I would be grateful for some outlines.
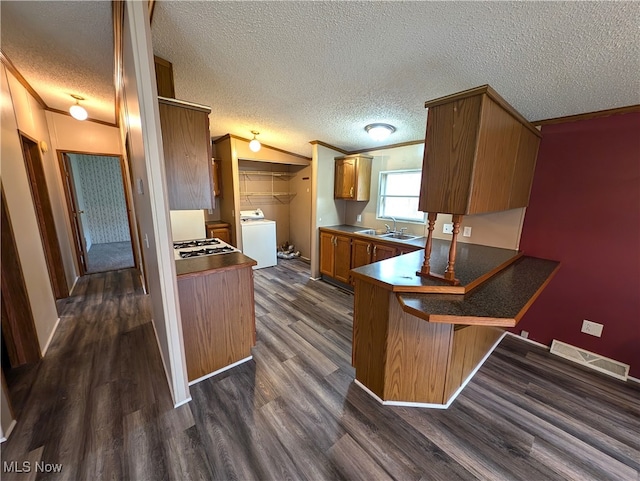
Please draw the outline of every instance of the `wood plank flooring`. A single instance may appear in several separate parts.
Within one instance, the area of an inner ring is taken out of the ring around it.
[[[254,360],[191,387],[193,402],[173,410],[150,319],[148,300],[141,292],[132,269],[85,276],[63,308],[61,323],[46,357],[38,364],[34,384],[25,396],[18,425],[8,441],[2,445],[3,480],[104,480],[209,480],[511,480],[640,480],[640,385],[618,381],[553,357],[544,350],[507,336],[452,406],[446,411],[382,406],[355,385],[351,357],[352,295],[320,281],[310,281],[308,266],[299,260],[280,261],[277,267],[255,271],[257,333]],[[61,473],[34,472],[36,461],[63,464]],[[30,473],[5,472],[10,462],[32,462]],[[8,379],[19,390],[19,379]]]

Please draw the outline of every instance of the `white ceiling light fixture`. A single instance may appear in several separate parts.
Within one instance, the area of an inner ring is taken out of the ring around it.
[[[396,129],[395,127],[389,124],[381,123],[368,124],[370,125],[365,126],[365,131],[370,135],[373,140],[378,141],[382,141],[389,137]]]
[[[79,101],[84,99],[83,97],[73,94],[70,95],[76,100],[76,103],[70,107],[69,112],[71,116],[78,120],[82,121],[88,119],[88,113],[83,107],[79,105]]]
[[[249,146],[250,150],[254,152],[258,152],[261,148],[261,144],[259,140],[257,140],[256,136],[259,135],[259,132],[252,130],[251,132],[254,136],[252,140],[249,142]]]

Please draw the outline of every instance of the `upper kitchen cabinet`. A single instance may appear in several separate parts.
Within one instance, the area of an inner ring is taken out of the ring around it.
[[[426,212],[461,214],[475,214],[513,209],[527,206],[531,187],[541,133],[502,98],[489,85],[476,88],[424,103],[428,112],[419,209]]]
[[[369,201],[370,195],[372,157],[365,155],[359,154],[335,158],[335,171],[334,198],[358,201]]]
[[[172,99],[159,97],[159,109],[162,133],[169,204],[170,210],[185,210],[208,209],[214,208],[213,197],[209,123],[208,115],[211,110],[207,107]]]
[[[172,63],[166,60],[154,55],[154,63],[158,96],[170,98],[175,98],[175,93],[173,71]]]

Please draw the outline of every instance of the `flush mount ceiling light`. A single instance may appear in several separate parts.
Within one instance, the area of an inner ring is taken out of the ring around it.
[[[382,141],[386,139],[391,133],[395,132],[396,128],[389,124],[379,123],[369,124],[370,125],[365,126],[365,131],[370,135],[373,140],[378,141]]]
[[[83,97],[76,95],[72,94],[71,96],[75,99],[76,103],[70,107],[69,111],[72,117],[76,119],[81,121],[86,120],[88,116],[87,111],[83,107],[79,105],[79,101],[84,99]]]
[[[251,131],[251,132],[254,136],[252,140],[249,142],[249,146],[250,150],[254,152],[258,152],[261,148],[261,143],[257,140],[256,136],[260,133],[256,131]]]

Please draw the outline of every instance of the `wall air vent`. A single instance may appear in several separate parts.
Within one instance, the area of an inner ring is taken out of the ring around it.
[[[625,381],[627,380],[630,366],[571,345],[553,339],[550,351],[551,353],[606,374]]]

